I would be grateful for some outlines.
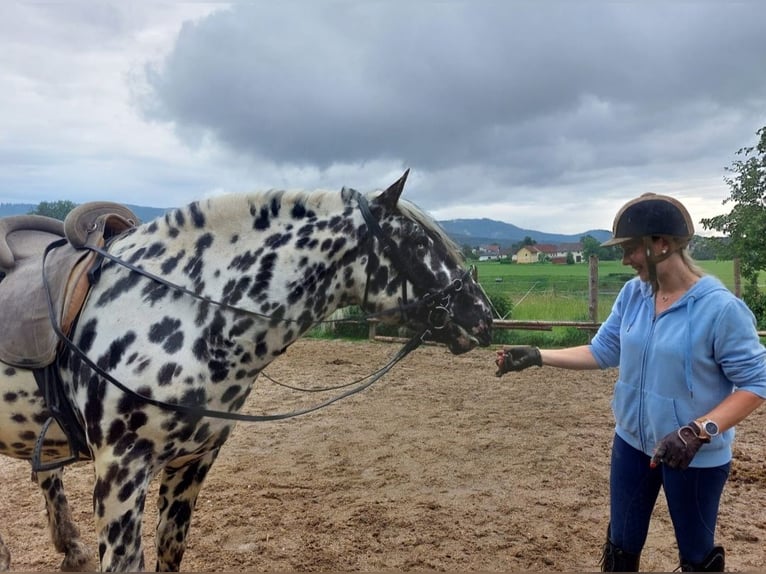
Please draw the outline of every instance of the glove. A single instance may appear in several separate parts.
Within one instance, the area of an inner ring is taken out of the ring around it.
[[[498,351],[496,361],[498,368],[495,374],[498,378],[505,373],[512,371],[520,371],[532,366],[543,366],[541,354],[539,348],[532,346],[515,346],[507,349]]]
[[[701,438],[696,423],[691,422],[665,436],[658,444],[649,465],[654,468],[660,463],[664,463],[670,468],[683,470],[687,469],[690,463],[703,444],[710,442],[710,437]]]

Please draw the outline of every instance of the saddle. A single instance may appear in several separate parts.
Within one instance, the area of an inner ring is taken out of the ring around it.
[[[63,389],[56,357],[64,337],[68,337],[89,293],[102,257],[92,249],[104,247],[109,240],[134,228],[139,220],[127,207],[110,202],[92,202],[78,206],[69,213],[63,223],[55,219],[36,215],[11,216],[0,220],[0,359],[7,364],[31,370],[44,399],[50,415],[42,426],[33,450],[31,461],[33,472],[50,470],[91,457],[84,430],[78,421]],[[55,420],[66,435],[70,451],[69,458],[43,462],[45,438],[48,428]]]
[[[78,206],[69,213],[63,222],[52,218],[35,215],[12,216],[0,219],[0,273],[5,274],[0,281],[0,361],[20,368],[37,369],[46,367],[54,362],[60,341],[51,320],[56,319],[62,332],[68,336],[90,290],[91,284],[90,272],[99,258],[88,246],[102,247],[112,238],[134,227],[139,220],[127,207],[111,202],[90,202]],[[49,308],[49,297],[52,304],[52,312]]]

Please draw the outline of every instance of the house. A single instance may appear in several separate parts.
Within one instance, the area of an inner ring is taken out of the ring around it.
[[[540,261],[544,260],[544,254],[534,245],[527,245],[524,246],[516,252],[516,262],[520,264],[536,263]]]
[[[484,245],[479,247],[478,253],[479,257],[479,261],[495,260],[501,258],[501,248],[499,244],[492,244],[488,245]]]
[[[517,263],[535,263],[543,261],[548,261],[563,264],[567,262],[567,256],[571,253],[575,263],[580,263],[584,261],[582,250],[582,245],[578,243],[568,243],[559,245],[547,244],[543,244],[527,245],[518,250],[515,258]]]

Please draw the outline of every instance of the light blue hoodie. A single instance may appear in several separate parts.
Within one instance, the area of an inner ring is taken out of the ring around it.
[[[652,287],[637,277],[627,282],[620,292],[609,316],[598,331],[591,344],[592,353],[601,368],[620,366],[612,403],[617,434],[635,448],[651,456],[656,445],[665,435],[706,414],[736,389],[750,391],[766,399],[766,351],[757,336],[754,316],[747,306],[714,277],[704,276],[668,309],[655,317]],[[701,448],[690,465],[694,467],[710,467],[722,465],[731,460],[734,429],[729,429]]]

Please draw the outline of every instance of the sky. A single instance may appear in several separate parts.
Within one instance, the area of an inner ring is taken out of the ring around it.
[[[574,234],[593,229],[609,229],[620,205],[644,192],[667,193],[685,202],[699,231],[699,219],[728,212],[726,170],[739,157],[736,150],[756,143],[756,131],[766,124],[766,2],[670,1],[420,1],[416,0],[195,2],[145,1],[3,0],[0,6],[0,203],[109,200],[147,206],[174,207],[215,194],[280,188],[373,190],[388,186],[406,169],[412,169],[404,195],[438,219],[489,218],[540,231]]]

